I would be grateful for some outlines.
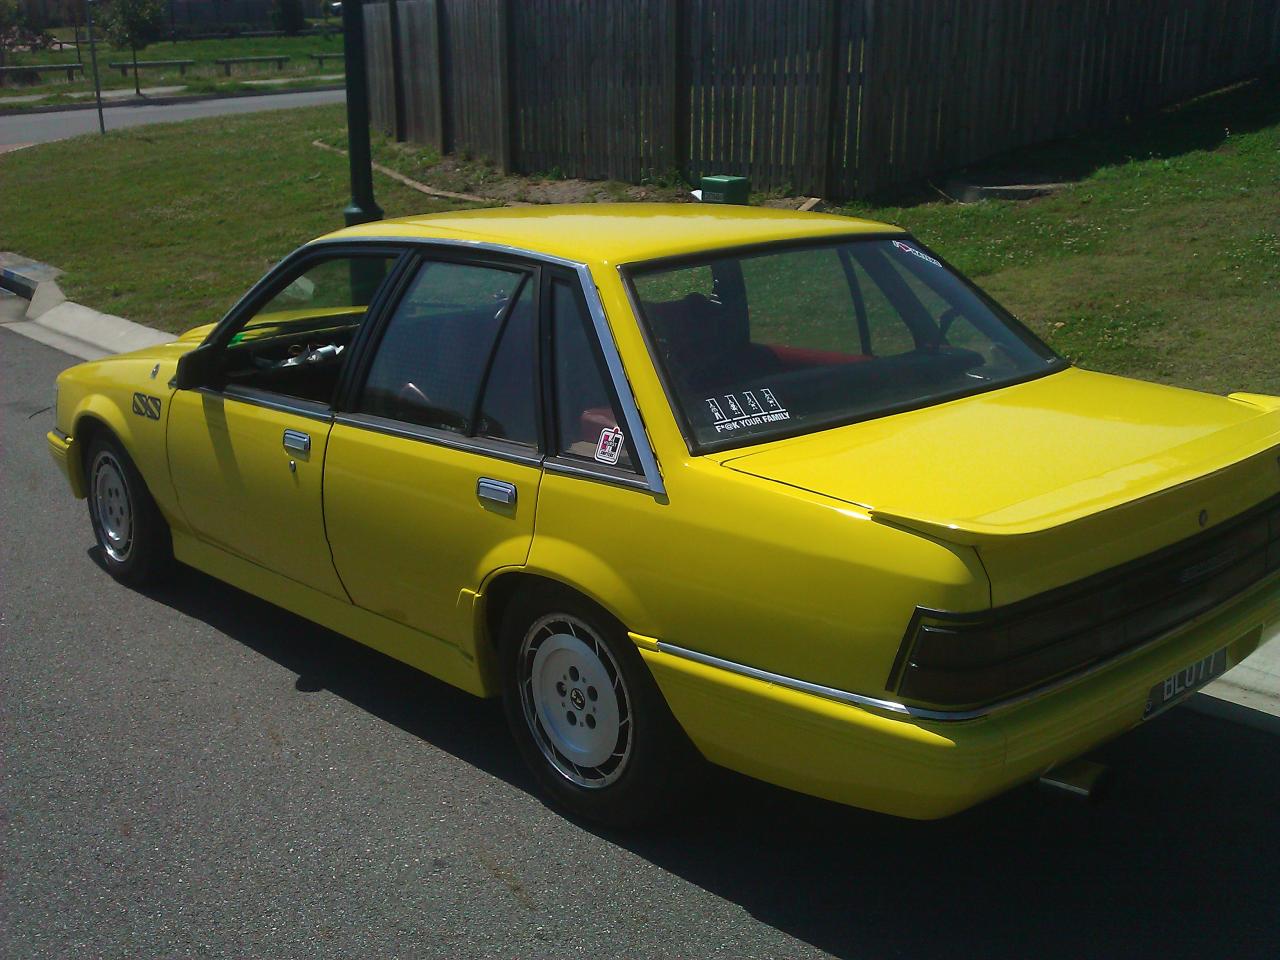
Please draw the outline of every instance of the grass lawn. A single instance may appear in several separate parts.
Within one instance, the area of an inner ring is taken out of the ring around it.
[[[903,224],[982,285],[1059,349],[1083,366],[1215,391],[1248,390],[1280,394],[1280,84],[1271,78],[1242,86],[1115,131],[1023,152],[1002,162],[1071,179],[1074,185],[1051,197],[1028,202],[948,203],[931,194],[891,203],[850,205],[845,212]],[[0,246],[67,269],[66,287],[75,299],[174,331],[214,319],[269,265],[301,241],[338,226],[347,191],[345,159],[310,146],[342,129],[342,109],[326,107],[153,127],[32,148],[0,157]],[[449,207],[375,174],[378,195],[389,216]],[[435,157],[383,143],[379,158],[429,179]],[[477,189],[485,185],[474,169],[453,167]],[[602,185],[587,195],[611,196],[619,192]]]
[[[1071,187],[1053,196],[1028,202],[993,201],[964,205],[939,200],[899,206],[851,205],[846,212],[902,224],[976,281],[1062,353],[1091,368],[1214,391],[1247,390],[1280,394],[1280,85],[1274,75],[1206,98],[1121,129],[1021,152],[1003,163],[1075,181]]]
[[[302,242],[342,226],[341,211],[350,195],[346,159],[313,147],[310,141],[343,120],[343,106],[269,112],[153,126],[74,139],[0,155],[0,247],[51,263],[67,271],[62,285],[72,300],[174,332],[216,320],[267,268]],[[451,208],[386,179],[377,182],[379,202],[391,217]]]

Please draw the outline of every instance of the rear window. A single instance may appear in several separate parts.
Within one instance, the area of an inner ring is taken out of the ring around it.
[[[803,247],[774,247],[703,260],[635,267],[628,274],[658,364],[694,449],[722,449],[821,429],[1012,383],[1065,365],[1064,361],[942,263],[909,238],[860,240]]]

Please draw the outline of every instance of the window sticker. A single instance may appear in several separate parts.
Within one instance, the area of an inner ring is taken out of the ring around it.
[[[901,251],[912,255],[937,267],[941,267],[941,263],[936,259],[916,249],[905,243],[896,240],[892,241],[894,247]]]
[[[742,429],[790,419],[790,414],[769,388],[758,388],[704,399],[717,433],[729,433]]]
[[[619,427],[608,427],[601,430],[594,455],[594,459],[605,464],[616,465],[621,457],[624,441],[624,433]]]

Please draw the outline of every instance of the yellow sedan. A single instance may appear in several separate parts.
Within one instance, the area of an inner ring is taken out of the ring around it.
[[[269,273],[221,320],[160,347],[80,365],[61,374],[51,451],[89,512],[107,570],[138,586],[184,562],[481,696],[502,696],[518,747],[555,803],[579,815],[621,824],[662,816],[704,759],[806,793],[907,817],[942,817],[1039,775],[1161,712],[1253,652],[1280,622],[1280,398],[1252,395],[1214,396],[1076,370],[913,237],[891,226],[834,216],[700,205],[596,205],[476,211],[366,224],[306,244]]]

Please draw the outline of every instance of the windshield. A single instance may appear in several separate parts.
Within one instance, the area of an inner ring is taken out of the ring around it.
[[[907,236],[901,239],[869,239],[802,247],[773,247],[673,265],[641,266],[628,271],[641,317],[669,392],[694,450],[724,449],[856,421],[1028,378],[1066,364],[1020,325]]]

